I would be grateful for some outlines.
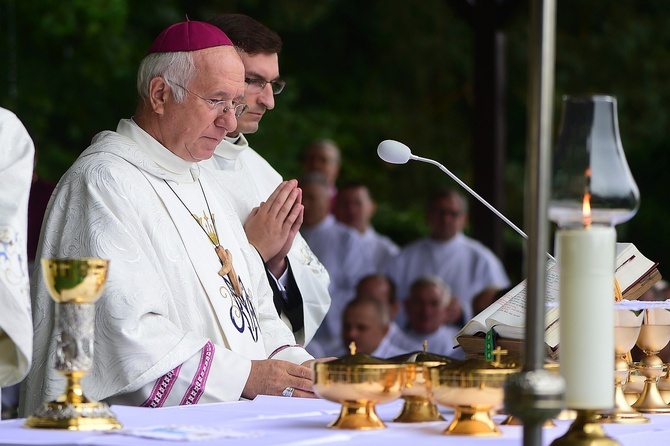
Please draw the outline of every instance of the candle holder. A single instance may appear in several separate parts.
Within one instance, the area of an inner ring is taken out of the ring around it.
[[[639,412],[631,407],[625,397],[623,388],[628,379],[630,371],[628,362],[624,358],[635,344],[641,329],[643,317],[643,311],[635,311],[623,308],[617,309],[615,311],[615,395],[614,399],[615,407],[613,410],[602,415],[602,422],[606,422],[628,424],[648,423],[650,420]]]
[[[63,429],[84,431],[116,429],[122,427],[106,403],[94,401],[85,396],[80,381],[92,367],[93,359],[94,333],[94,304],[102,294],[108,270],[108,260],[90,259],[41,259],[43,274],[50,294],[56,303],[55,312],[56,359],[55,368],[67,378],[66,392],[55,401],[43,403],[26,421],[24,425],[30,428],[42,428]]]
[[[670,341],[670,311],[664,308],[646,308],[644,312],[644,318],[636,344],[645,353],[645,357],[641,359],[637,367],[641,374],[645,376],[644,388],[639,398],[631,407],[642,413],[670,413],[670,407],[661,396],[656,381],[668,370],[658,354]]]
[[[588,438],[588,444],[618,444],[604,434],[602,428],[595,428],[599,418],[598,411],[611,409],[615,403],[611,385],[614,380],[614,310],[616,225],[629,220],[637,211],[639,204],[639,191],[627,164],[620,138],[615,98],[607,95],[581,96],[565,96],[558,139],[554,155],[549,218],[559,226],[556,235],[557,258],[560,272],[559,296],[560,320],[560,343],[559,350],[560,370],[566,382],[566,407],[577,411],[577,417],[566,435],[555,440],[551,445],[582,444]]]

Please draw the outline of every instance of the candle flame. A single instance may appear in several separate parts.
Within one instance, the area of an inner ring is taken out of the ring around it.
[[[585,227],[590,227],[592,221],[591,216],[591,208],[590,201],[591,195],[587,192],[585,192],[583,200],[582,208],[583,218],[583,222]]]

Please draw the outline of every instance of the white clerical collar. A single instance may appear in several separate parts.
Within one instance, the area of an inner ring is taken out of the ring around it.
[[[215,148],[214,156],[220,157],[225,159],[234,161],[239,155],[243,151],[248,147],[248,143],[244,135],[240,134],[236,138],[224,137],[224,140]]]
[[[122,119],[117,126],[117,133],[127,137],[136,142],[145,152],[150,158],[165,170],[171,174],[169,179],[181,183],[190,183],[196,181],[199,176],[199,167],[196,163],[185,160],[176,155],[156,140],[143,129],[137,125],[133,119]]]

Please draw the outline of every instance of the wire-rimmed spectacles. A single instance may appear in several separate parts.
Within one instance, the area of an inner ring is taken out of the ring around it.
[[[280,79],[276,79],[269,81],[263,79],[246,77],[244,80],[247,85],[247,91],[254,93],[260,93],[264,89],[267,84],[270,84],[272,89],[273,95],[277,95],[282,92],[286,84],[286,82]]]
[[[208,99],[201,96],[191,91],[187,88],[177,83],[173,82],[173,84],[183,89],[187,92],[195,96],[204,101],[209,105],[212,110],[217,110],[221,116],[231,110],[234,110],[234,114],[237,119],[244,114],[248,109],[248,105],[244,103],[237,103],[214,99]]]

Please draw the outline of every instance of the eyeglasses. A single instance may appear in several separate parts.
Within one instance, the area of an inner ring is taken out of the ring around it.
[[[177,86],[183,89],[187,92],[201,99],[207,103],[212,110],[218,110],[219,115],[225,115],[229,110],[234,110],[234,114],[237,119],[244,114],[248,109],[248,105],[243,103],[229,103],[228,101],[224,101],[215,99],[208,99],[201,96],[191,91],[187,88],[179,84],[172,82]]]
[[[245,78],[245,81],[248,85],[247,90],[252,93],[260,93],[264,89],[267,84],[270,84],[272,89],[273,95],[277,95],[282,92],[286,84],[286,82],[280,79],[276,79],[271,81],[267,81],[263,79],[253,78]]]

